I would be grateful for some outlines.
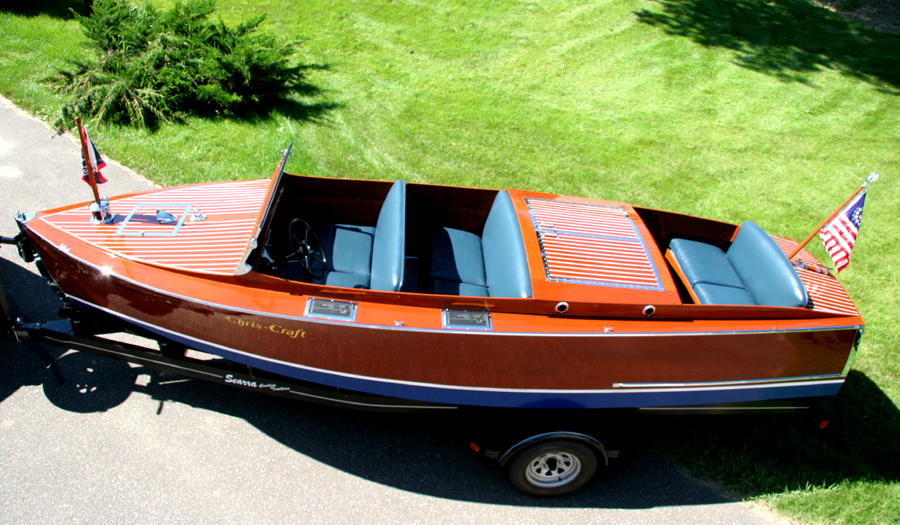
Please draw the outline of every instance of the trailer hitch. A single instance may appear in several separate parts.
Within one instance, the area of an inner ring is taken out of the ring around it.
[[[7,244],[16,246],[20,257],[27,263],[33,262],[38,255],[26,233],[22,231],[14,237],[8,237],[4,236],[0,237],[0,244]]]

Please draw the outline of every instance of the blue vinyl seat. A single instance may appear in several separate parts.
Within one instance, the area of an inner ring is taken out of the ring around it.
[[[319,240],[327,262],[327,273],[323,279],[313,279],[316,284],[387,291],[398,291],[402,285],[405,253],[406,186],[404,181],[397,181],[385,197],[375,227],[338,224],[327,224],[320,233]]]
[[[701,304],[734,305],[759,305],[785,307],[806,307],[809,301],[808,293],[793,266],[778,246],[764,230],[754,223],[747,221],[742,224],[735,239],[725,252],[710,244],[679,238],[672,239],[669,248],[693,293]]]
[[[532,290],[522,234],[511,198],[506,191],[500,191],[495,198],[484,227],[482,237],[470,232],[445,227],[435,229],[433,233],[431,277],[437,294],[487,297],[532,298]]]

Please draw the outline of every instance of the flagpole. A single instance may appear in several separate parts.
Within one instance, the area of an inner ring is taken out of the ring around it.
[[[94,173],[90,160],[89,148],[85,139],[85,135],[80,117],[75,117],[75,121],[77,125],[81,144],[83,157],[85,164],[89,183],[92,189],[93,195],[98,208],[101,206],[101,200]],[[99,210],[94,213],[96,219],[101,220],[103,216],[98,216],[100,212]]]
[[[870,182],[873,182],[878,179],[878,173],[871,172],[864,183],[842,204],[825,220],[801,243],[786,256],[790,260],[818,233],[836,216],[843,210],[845,206],[853,200],[859,193],[863,191]]]

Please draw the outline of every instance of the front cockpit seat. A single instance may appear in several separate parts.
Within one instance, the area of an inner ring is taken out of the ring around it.
[[[314,283],[351,288],[360,288],[385,291],[398,291],[403,282],[405,250],[406,186],[403,180],[394,183],[383,203],[375,227],[338,224],[329,224],[322,229],[319,238],[327,263],[327,271],[322,279],[313,279]]]

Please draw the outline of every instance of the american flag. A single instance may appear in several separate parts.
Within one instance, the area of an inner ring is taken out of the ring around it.
[[[835,264],[835,269],[839,272],[849,264],[849,258],[859,232],[866,192],[864,191],[851,202],[824,228],[820,232],[820,236],[827,251]]]
[[[95,178],[97,184],[102,184],[107,182],[100,172],[100,169],[106,167],[106,164],[93,144],[88,136],[86,128],[82,128],[82,131],[84,140],[87,145],[88,154]],[[85,164],[85,160],[83,155],[82,169],[83,173],[82,179],[87,183],[90,184],[87,168]]]

